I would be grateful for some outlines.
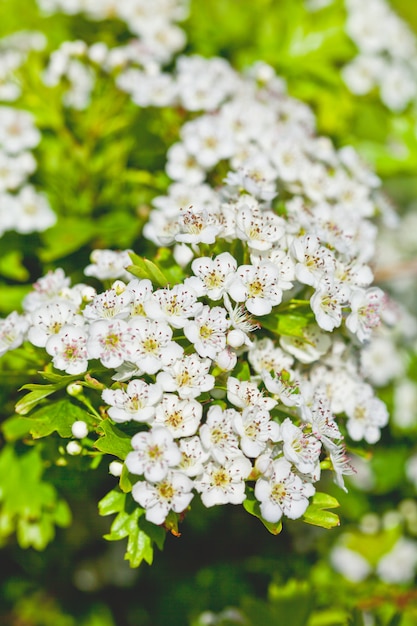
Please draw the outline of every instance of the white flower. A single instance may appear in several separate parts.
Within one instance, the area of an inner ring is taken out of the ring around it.
[[[162,368],[171,365],[183,355],[183,348],[172,339],[172,329],[163,321],[153,320],[143,317],[135,317],[130,320],[128,326],[128,339],[130,354],[129,360],[134,362],[137,367],[147,374],[154,374]]]
[[[212,359],[226,347],[226,332],[231,322],[226,317],[227,311],[221,307],[214,307],[204,306],[199,314],[195,316],[194,321],[187,321],[184,326],[184,333],[187,339],[193,344],[196,351],[201,357],[208,357]]]
[[[77,309],[71,302],[61,300],[57,300],[46,304],[42,305],[33,312],[30,317],[31,321],[31,326],[28,332],[28,339],[34,345],[40,347],[45,347],[47,341],[50,336],[57,334],[64,325],[73,326],[84,326],[84,320],[82,316],[78,314]]]
[[[181,211],[179,216],[178,223],[180,227],[180,231],[175,236],[175,241],[181,243],[196,244],[200,243],[207,244],[213,244],[221,231],[221,225],[213,214],[209,213],[205,208],[197,209],[191,208]]]
[[[276,442],[281,439],[280,426],[275,422],[271,420],[269,413],[266,408],[258,406],[252,406],[244,409],[242,413],[236,413],[233,418],[233,425],[236,432],[240,438],[240,447],[244,454],[251,458],[258,457],[265,449],[268,441]]]
[[[386,297],[383,291],[377,287],[372,287],[366,290],[358,289],[353,292],[350,301],[351,312],[346,320],[346,326],[351,332],[356,334],[360,342],[363,342],[370,338],[373,328],[379,325],[381,309],[385,302]]]
[[[128,250],[123,251],[119,251],[96,249],[90,255],[91,264],[84,269],[84,274],[87,276],[93,276],[101,280],[116,279],[128,280],[132,278],[131,274],[128,273],[125,268],[132,264]]]
[[[302,516],[305,512],[309,503],[308,498],[315,494],[315,487],[310,483],[303,483],[300,477],[296,475],[292,472],[291,465],[285,458],[280,458],[272,462],[272,472],[269,479],[262,478],[258,479],[255,485],[255,496],[260,503],[260,507],[263,518],[268,522],[275,523],[279,521],[283,514],[292,519],[296,519]]]
[[[329,349],[331,345],[331,339],[328,334],[320,330],[316,324],[310,324],[303,329],[303,337],[296,337],[284,335],[280,337],[280,344],[282,348],[295,357],[303,364],[311,363],[320,359]]]
[[[188,318],[193,317],[199,313],[203,308],[203,304],[197,301],[197,295],[194,290],[182,284],[178,284],[171,289],[168,288],[156,290],[149,299],[144,300],[144,308],[146,313],[152,320],[163,320],[167,322],[174,328],[182,328],[186,322]]]
[[[204,471],[204,466],[210,457],[210,453],[208,451],[204,451],[199,436],[194,436],[180,439],[178,443],[182,456],[181,461],[178,465],[178,469],[179,469],[188,476],[193,477],[201,475]]]
[[[181,454],[177,445],[173,440],[172,436],[166,428],[158,426],[148,431],[139,432],[132,437],[131,443],[133,451],[128,453],[125,460],[126,467],[131,473],[139,475],[144,475],[145,479],[151,482],[161,482],[167,475],[169,468],[176,466],[181,460]]]
[[[246,205],[240,208],[236,218],[236,237],[246,242],[251,249],[258,251],[264,251],[268,250],[281,239],[285,232],[284,221],[278,216],[271,212],[265,212],[254,209]]]
[[[157,525],[163,524],[170,510],[179,513],[183,512],[189,505],[194,495],[192,492],[193,487],[193,483],[191,479],[183,473],[178,471],[171,471],[166,474],[164,478],[152,484],[146,481],[139,481],[134,484],[132,490],[132,497],[146,510],[145,515],[147,520]]]
[[[105,319],[128,319],[130,312],[130,305],[132,298],[131,292],[127,290],[123,282],[123,289],[118,288],[117,291],[114,287],[94,297],[91,303],[87,304],[83,311],[84,317],[90,321]]]
[[[164,371],[159,372],[157,376],[157,381],[165,391],[172,392],[177,392],[180,398],[184,399],[191,398],[196,398],[204,392],[212,389],[215,384],[215,377],[208,373],[212,362],[208,359],[202,359],[195,354],[191,354],[183,357],[168,367],[164,367]]]
[[[25,150],[33,148],[38,145],[41,135],[39,131],[36,127],[32,116],[29,112],[10,107],[2,106],[0,109],[0,144],[5,151],[11,154],[16,154]]]
[[[53,357],[52,362],[57,369],[63,370],[69,374],[80,374],[86,371],[88,364],[87,341],[86,331],[84,327],[68,326],[64,325],[57,334],[51,335],[47,341],[45,348],[48,354]]]
[[[413,582],[417,567],[417,543],[414,541],[405,537],[400,537],[391,550],[379,560],[376,570],[378,575],[384,582],[394,584],[403,584]]]
[[[248,358],[251,365],[258,374],[260,374],[264,371],[278,373],[284,370],[288,371],[291,367],[294,361],[293,357],[286,353],[278,347],[275,347],[274,343],[269,337],[263,337],[263,338],[255,341],[251,347],[248,354]]]
[[[349,295],[349,289],[342,283],[338,283],[328,276],[320,280],[315,291],[310,300],[310,304],[316,318],[317,324],[323,329],[330,332],[336,327],[340,326],[342,321],[342,307],[347,302]]]
[[[174,394],[163,394],[162,399],[157,405],[155,413],[155,425],[162,425],[171,433],[174,438],[191,436],[196,433],[201,421],[203,408],[201,404],[195,400],[182,400]]]
[[[340,573],[349,580],[356,583],[363,581],[371,572],[371,566],[367,560],[359,553],[344,546],[335,546],[330,553],[330,558],[332,565],[336,571]]]
[[[89,334],[87,342],[88,355],[90,359],[99,359],[104,366],[108,368],[115,368],[119,366],[126,360],[131,360],[131,356],[128,327],[125,320],[118,319],[104,320],[105,319],[92,322],[89,328]]]
[[[137,280],[139,279],[133,279],[126,285],[126,291],[131,295],[129,308],[131,317],[140,316],[146,316],[144,305],[145,301],[149,300],[152,294],[153,290],[151,281],[148,279]]]
[[[295,465],[295,466],[302,474],[310,474],[317,480],[320,475],[319,459],[321,451],[321,442],[313,435],[307,435],[287,417],[281,425],[281,435],[283,443],[283,452],[286,459]]]
[[[246,307],[250,313],[261,316],[270,313],[273,306],[280,304],[282,297],[282,289],[278,286],[280,275],[278,268],[270,262],[262,262],[258,266],[248,265],[240,266],[237,270],[235,279],[228,288],[229,295],[237,302],[245,302]]]
[[[283,370],[272,375],[269,371],[265,370],[261,372],[261,376],[267,390],[279,398],[280,402],[286,406],[301,406],[305,400],[299,391],[299,382],[294,378],[295,374],[292,370]]]
[[[229,376],[227,380],[227,398],[230,403],[239,408],[244,409],[250,407],[259,407],[268,410],[272,409],[278,403],[273,398],[265,397],[258,387],[256,383],[251,381],[241,381],[236,378]]]
[[[198,258],[193,261],[191,266],[196,278],[192,278],[190,284],[199,295],[206,295],[212,300],[219,300],[224,295],[233,279],[237,267],[237,263],[233,256],[227,252],[224,252],[212,259],[205,257]]]
[[[250,461],[246,457],[240,456],[228,461],[221,465],[214,462],[209,463],[206,467],[202,477],[195,481],[195,488],[200,492],[201,500],[206,507],[228,503],[235,504],[240,504],[246,499],[245,490],[245,480],[249,475],[252,469]]]
[[[0,357],[4,355],[7,351],[16,349],[18,347],[23,343],[29,326],[29,322],[26,316],[20,315],[16,312],[12,312],[4,319],[0,319]]]
[[[135,379],[129,382],[126,389],[104,389],[102,393],[102,398],[110,407],[108,411],[109,416],[116,422],[126,422],[132,420],[139,422],[144,422],[151,423],[155,414],[155,407],[161,399],[162,395],[162,389],[156,384],[149,384],[142,380]]]
[[[334,257],[328,249],[321,246],[318,237],[311,235],[305,235],[305,236],[294,239],[290,249],[296,261],[295,272],[298,281],[316,288],[325,272],[332,272],[334,269]]]
[[[10,210],[14,210],[13,221],[13,229],[22,234],[31,233],[37,231],[43,231],[49,228],[55,224],[57,219],[56,215],[51,208],[47,198],[44,194],[38,193],[32,185],[25,185],[12,199],[10,206]]]
[[[37,280],[33,285],[33,291],[28,294],[23,300],[23,307],[25,311],[30,312],[34,311],[40,306],[49,302],[62,294],[69,287],[70,279],[66,277],[64,271],[59,267],[56,271],[50,271],[44,276]]]
[[[233,409],[226,409],[224,412],[219,405],[212,405],[208,411],[206,421],[200,428],[199,433],[204,450],[210,453],[211,457],[217,462],[221,464],[241,454],[238,443],[238,438],[233,428],[233,420],[239,413]]]
[[[375,397],[372,388],[368,385],[364,383],[356,386],[354,394],[347,398],[345,410],[348,416],[347,429],[350,437],[355,441],[363,439],[371,444],[376,443],[381,437],[380,429],[386,425],[388,421],[388,412],[386,406],[380,399]]]

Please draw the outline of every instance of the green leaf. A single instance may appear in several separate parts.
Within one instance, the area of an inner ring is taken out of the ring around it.
[[[89,242],[95,232],[95,226],[94,221],[80,218],[69,218],[61,216],[58,223],[56,225],[42,233],[42,238],[46,247],[40,251],[41,261],[48,262],[63,258],[78,250],[85,244]]]
[[[269,532],[274,535],[278,535],[282,530],[282,522],[280,521],[274,523],[268,522],[263,519],[260,509],[259,503],[256,499],[254,495],[252,487],[247,487],[247,497],[243,502],[243,506],[246,511],[252,515],[258,518]]]
[[[335,508],[339,506],[338,501],[333,497],[327,494],[318,492],[313,496],[311,503],[302,517],[303,521],[307,523],[328,529],[330,529],[340,525],[339,517],[334,513],[330,512],[324,509]]]
[[[141,521],[145,511],[118,489],[114,489],[105,496],[99,503],[99,511],[101,515],[106,515],[114,513],[118,513],[111,526],[110,532],[103,537],[109,541],[116,541],[128,537],[127,548],[125,555],[125,559],[129,561],[131,567],[138,567],[142,561],[152,564],[153,558],[153,543],[155,542],[158,547],[163,547],[163,541],[161,532],[165,534],[163,528],[158,527],[148,522],[144,523]]]
[[[130,253],[130,257],[134,265],[127,266],[127,270],[139,278],[143,279],[148,278],[156,287],[165,287],[169,284],[169,280],[160,268],[160,267],[153,262],[145,258],[139,256],[133,253]]]
[[[260,322],[263,327],[277,335],[284,335],[304,339],[306,338],[304,332],[306,327],[310,324],[312,317],[311,311],[307,311],[304,313],[272,313],[262,318]]]
[[[69,525],[71,520],[71,513],[67,503],[59,498],[53,485],[43,480],[44,463],[41,454],[41,446],[31,447],[18,454],[12,445],[6,444],[0,454],[0,473],[2,477],[0,489],[0,544],[8,536],[15,531],[19,545],[23,548],[33,547],[37,550],[43,550],[53,538],[55,533],[55,524],[64,527]]]
[[[66,438],[72,437],[72,426],[75,421],[82,420],[91,425],[95,424],[95,418],[88,413],[85,409],[75,404],[70,398],[65,398],[48,404],[39,409],[28,418],[33,423],[29,431],[34,439],[45,437],[56,431],[61,437]]]
[[[103,434],[94,444],[96,448],[102,452],[114,455],[123,460],[125,459],[128,453],[132,450],[131,443],[131,438],[111,423],[107,418],[100,423],[100,428],[103,432]]]
[[[17,402],[15,409],[17,413],[21,415],[25,415],[29,413],[32,409],[44,399],[58,390],[57,386],[53,384],[47,385],[24,385],[20,390],[27,389],[31,389],[31,392],[25,395],[22,399]]]
[[[27,384],[22,386],[20,390],[30,390],[30,393],[26,394],[22,399],[17,402],[15,409],[18,414],[23,415],[27,414],[38,404],[44,399],[59,390],[67,386],[71,382],[77,380],[79,376],[57,374],[50,372],[45,372],[39,372],[42,377],[50,381],[50,384]]]
[[[9,442],[13,442],[21,439],[30,433],[31,426],[33,426],[32,418],[21,417],[17,415],[9,418],[1,425],[1,429],[5,438]]]
[[[103,516],[116,513],[124,510],[124,507],[126,498],[126,494],[115,488],[109,492],[100,500],[98,504],[99,514]]]

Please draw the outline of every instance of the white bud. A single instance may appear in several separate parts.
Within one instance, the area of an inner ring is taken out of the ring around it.
[[[194,258],[194,254],[190,247],[185,244],[178,244],[174,246],[173,254],[174,258],[178,265],[182,267],[187,266],[190,261]]]
[[[67,386],[66,390],[67,392],[70,396],[76,396],[82,393],[83,389],[82,385],[78,383],[71,383]]]
[[[237,356],[235,352],[230,348],[226,348],[219,353],[216,358],[216,363],[222,370],[227,371],[231,371],[235,366],[237,362]]]
[[[78,439],[81,439],[87,436],[89,431],[88,432],[88,427],[85,421],[81,420],[78,420],[73,423],[71,428],[73,436]]]
[[[227,336],[227,344],[234,348],[238,348],[242,346],[245,342],[246,340],[246,336],[244,332],[239,329],[234,329],[230,331],[229,332]]]
[[[71,441],[67,444],[66,449],[67,453],[72,456],[75,456],[80,454],[82,450],[82,446],[76,441]]]
[[[122,472],[123,465],[121,462],[117,461],[112,461],[109,465],[109,473],[116,477],[120,476]]]

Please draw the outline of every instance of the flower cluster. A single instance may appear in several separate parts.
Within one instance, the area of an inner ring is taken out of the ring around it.
[[[393,111],[402,111],[417,96],[417,82],[416,78],[417,62],[417,45],[415,36],[407,25],[391,8],[386,0],[371,0],[365,3],[355,0],[345,0],[348,13],[346,31],[358,48],[358,54],[343,70],[343,77],[350,90],[356,95],[364,95],[377,88],[384,104]]]
[[[136,265],[131,251],[95,250],[84,273],[100,281],[111,281],[111,286],[101,292],[84,283],[72,285],[62,269],[51,271],[37,281],[22,303],[23,313],[14,312],[0,322],[0,355],[29,341],[57,371],[78,377],[90,373],[102,380],[101,415],[134,434],[124,463],[133,483],[132,495],[151,523],[163,524],[170,512],[183,513],[197,492],[205,506],[240,504],[252,497],[265,523],[278,524],[283,515],[293,520],[305,514],[323,467],[332,470],[336,483],[344,489],[344,476],[353,472],[343,438],[375,444],[388,420],[387,410],[370,383],[372,370],[364,355],[372,349],[376,329],[383,325],[388,335],[392,317],[386,296],[373,282],[372,266],[377,228],[374,220],[385,210],[379,180],[349,147],[337,150],[327,138],[316,136],[314,115],[308,107],[287,95],[284,84],[269,65],[257,63],[242,76],[223,59],[180,56],[169,73],[162,67],[178,45],[169,45],[159,54],[137,25],[140,40],[112,50],[100,43],[66,42],[53,53],[43,79],[52,86],[67,77],[66,105],[81,109],[87,106],[95,76],[89,71],[94,64],[115,76],[116,85],[139,107],[177,107],[185,120],[167,151],[166,173],[172,182],[164,195],[153,198],[153,209],[143,231],[148,245],[164,248],[172,267],[143,264],[151,273]],[[98,20],[112,13],[135,24],[129,10],[156,20],[155,5],[150,14],[146,2],[50,2],[41,2],[46,10],[85,11]],[[40,137],[23,112],[16,119],[25,130],[9,139],[0,122],[0,143],[13,155],[35,146]],[[184,3],[160,2],[166,22],[182,18]],[[85,427],[77,421],[73,428],[72,454],[81,449]]]

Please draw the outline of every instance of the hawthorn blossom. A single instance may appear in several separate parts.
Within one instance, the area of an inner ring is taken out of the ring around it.
[[[149,374],[154,374],[162,368],[171,365],[183,355],[183,349],[179,344],[172,340],[172,330],[165,321],[151,320],[145,317],[135,317],[128,322],[126,330],[129,349],[129,360],[133,362],[142,372]]]
[[[104,389],[102,393],[102,398],[110,407],[108,411],[109,416],[117,423],[125,422],[133,420],[139,422],[144,422],[151,423],[155,414],[155,407],[161,399],[162,395],[162,389],[156,384],[149,384],[140,379],[130,380],[126,388],[114,389]]]
[[[311,474],[317,480],[320,475],[319,459],[321,451],[321,442],[313,435],[308,435],[288,418],[286,418],[281,425],[281,436],[283,443],[283,451],[284,457],[296,467],[302,474]]]
[[[231,322],[226,317],[227,311],[221,307],[214,307],[204,306],[200,313],[196,315],[193,321],[187,321],[184,325],[184,333],[187,339],[193,344],[196,351],[201,357],[208,357],[212,359],[226,347],[226,332]]]
[[[175,467],[181,460],[181,454],[179,449],[168,430],[161,426],[155,426],[151,430],[138,432],[132,438],[131,443],[133,450],[126,455],[125,464],[129,472],[138,475],[144,475],[145,479],[151,482],[160,482],[167,476],[169,468]]]
[[[262,262],[258,266],[248,265],[241,266],[237,269],[235,279],[228,288],[228,294],[237,302],[245,302],[246,307],[250,313],[260,316],[265,315],[271,312],[273,306],[280,304],[282,297],[282,290],[278,285],[280,276],[278,268],[270,262]]]
[[[134,484],[132,488],[132,497],[139,505],[145,509],[145,517],[148,521],[158,525],[162,525],[171,510],[177,513],[182,513],[189,505],[194,495],[192,491],[194,485],[192,480],[182,472],[178,471],[168,471],[163,479],[152,483],[145,481],[139,481]]]
[[[126,360],[130,360],[131,356],[128,327],[127,322],[121,319],[102,319],[91,323],[89,327],[87,345],[88,354],[90,359],[97,358],[106,368],[114,368],[119,366]]]
[[[87,320],[91,321],[103,319],[128,319],[130,312],[130,305],[132,298],[131,292],[127,290],[123,282],[118,285],[114,285],[109,289],[104,292],[93,297],[92,301],[86,305],[83,311],[83,315]]]
[[[220,464],[224,464],[228,460],[241,454],[238,443],[238,438],[233,427],[233,421],[239,414],[233,409],[226,409],[224,412],[219,405],[214,405],[209,408],[205,423],[200,426],[199,433],[203,449],[210,453],[213,460]]]
[[[261,478],[256,481],[254,494],[256,498],[260,503],[261,514],[265,520],[271,523],[276,523],[281,519],[282,515],[286,515],[289,519],[296,519],[302,516],[305,512],[309,503],[308,498],[315,494],[315,487],[310,483],[303,482],[300,477],[292,472],[291,465],[285,458],[282,457],[272,462],[272,471],[269,479]]]
[[[18,347],[24,342],[29,325],[29,319],[24,315],[20,315],[16,312],[12,312],[5,318],[0,320],[0,357],[4,355],[7,351],[16,349]]]
[[[197,295],[194,290],[182,284],[178,284],[171,289],[169,288],[159,289],[153,292],[150,298],[144,301],[144,308],[147,316],[153,320],[163,321],[167,322],[174,328],[182,328],[188,319],[195,316],[202,310],[203,304],[197,301]]]
[[[370,338],[373,328],[379,325],[380,321],[380,316],[381,310],[385,302],[386,297],[383,291],[377,287],[372,287],[366,290],[356,289],[350,299],[350,304],[351,312],[346,320],[346,327],[353,333],[357,335],[359,341],[364,342]]]
[[[31,325],[28,331],[28,339],[34,345],[40,347],[45,347],[47,341],[50,336],[57,334],[64,325],[73,326],[84,326],[84,320],[82,316],[77,312],[77,308],[73,303],[61,300],[56,300],[41,306],[34,311],[30,316]]]
[[[312,309],[315,315],[317,323],[322,329],[330,332],[335,328],[341,325],[342,321],[342,307],[346,304],[349,297],[349,289],[342,283],[338,283],[326,275],[317,285],[315,293],[311,296],[310,303]]]
[[[244,454],[250,458],[256,458],[264,451],[267,441],[278,442],[281,438],[280,428],[279,424],[270,419],[270,415],[267,409],[259,406],[252,406],[244,409],[242,413],[236,413],[233,418],[233,427],[240,438],[239,445]]]
[[[180,462],[177,467],[180,470],[188,476],[193,477],[203,474],[206,463],[210,457],[210,452],[204,450],[201,443],[200,437],[196,435],[191,437],[186,437],[179,439],[178,444],[182,456]]]
[[[164,393],[155,410],[155,419],[154,424],[164,426],[171,434],[174,438],[185,437],[190,437],[196,433],[201,421],[203,408],[200,402],[193,399],[181,399],[174,394]]]
[[[349,436],[355,441],[363,439],[371,444],[376,443],[380,438],[381,434],[380,429],[386,425],[388,421],[388,412],[385,404],[378,398],[376,398],[370,385],[363,383],[356,386],[354,394],[350,395],[346,401],[345,411],[349,418],[346,425]]]
[[[237,263],[234,257],[228,251],[220,254],[212,259],[205,257],[195,258],[190,267],[196,276],[188,279],[188,284],[193,287],[198,295],[206,295],[212,300],[219,300],[226,292],[234,278],[237,267]]]
[[[127,267],[132,264],[129,254],[129,250],[118,251],[110,250],[97,249],[92,251],[90,256],[91,264],[87,265],[83,272],[87,276],[93,276],[101,280],[116,279],[129,280],[132,276],[126,270]]]
[[[87,335],[85,327],[81,326],[79,327],[68,325],[64,325],[57,334],[51,335],[47,341],[45,346],[46,352],[52,356],[52,363],[57,369],[62,370],[69,374],[80,374],[86,371],[88,366],[88,358],[91,356],[87,350]]]
[[[249,475],[252,469],[249,459],[243,456],[239,456],[231,459],[222,464],[211,462],[206,465],[202,476],[195,481],[195,487],[200,494],[201,500],[206,507],[222,504],[240,504],[246,499],[245,488],[245,480]]]
[[[241,381],[230,375],[227,380],[227,398],[231,404],[239,408],[244,409],[251,407],[257,407],[268,410],[272,409],[278,403],[272,398],[264,395],[259,389],[256,383],[251,381]]]
[[[178,359],[172,365],[164,367],[162,371],[157,374],[157,381],[166,392],[177,392],[181,399],[196,398],[204,392],[211,390],[215,384],[215,380],[214,376],[208,373],[212,362],[208,359],[202,359],[195,354],[191,354]]]

